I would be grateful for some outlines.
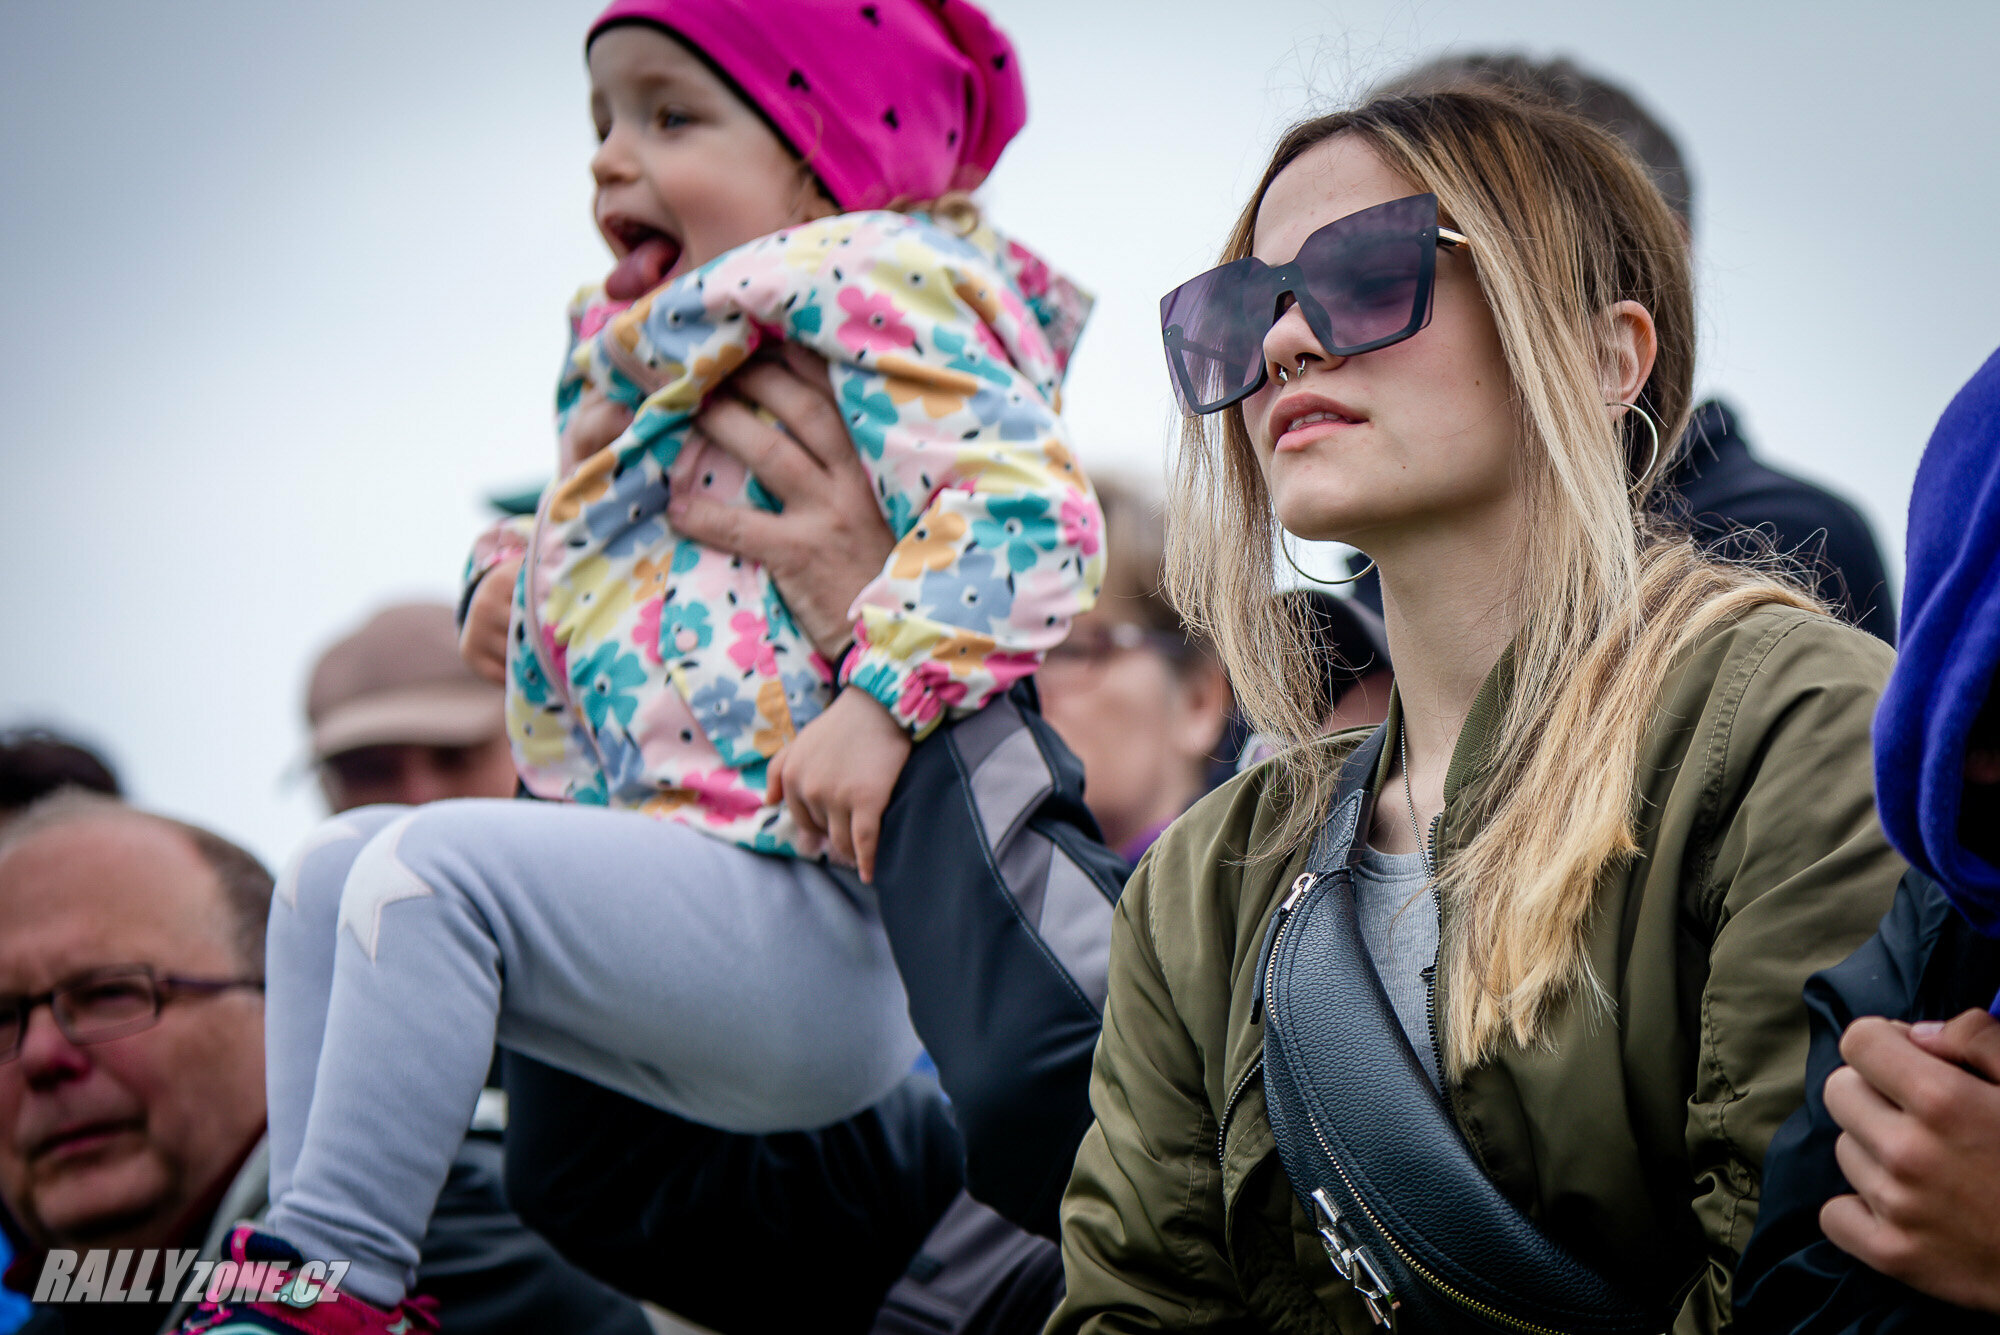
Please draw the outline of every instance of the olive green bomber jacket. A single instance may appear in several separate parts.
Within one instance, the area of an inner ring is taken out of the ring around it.
[[[1596,1267],[1649,1295],[1687,1293],[1677,1331],[1727,1327],[1730,1271],[1755,1222],[1762,1154],[1774,1130],[1801,1101],[1808,1028],[1800,991],[1808,974],[1845,958],[1876,928],[1903,869],[1875,822],[1868,726],[1894,655],[1878,641],[1819,616],[1773,606],[1714,631],[1669,672],[1639,768],[1638,855],[1606,873],[1590,928],[1590,958],[1614,1005],[1574,1002],[1553,1017],[1544,1046],[1503,1051],[1448,1091],[1461,1129],[1491,1178],[1549,1233]],[[1257,860],[1283,817],[1268,764],[1213,792],[1164,834],[1129,882],[1115,916],[1110,991],[1090,1089],[1096,1120],[1081,1148],[1062,1212],[1067,1295],[1048,1330],[1370,1331],[1366,1309],[1334,1271],[1281,1172],[1255,1067],[1263,1038],[1252,1011],[1257,959],[1271,912],[1305,864],[1306,850]],[[1505,688],[1497,668],[1475,702],[1448,769],[1438,847],[1444,858],[1465,842],[1467,800]],[[1345,750],[1364,736],[1353,731],[1320,744]]]

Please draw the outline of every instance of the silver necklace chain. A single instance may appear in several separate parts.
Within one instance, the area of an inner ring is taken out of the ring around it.
[[[1407,745],[1407,725],[1402,723],[1399,727],[1399,745],[1406,799],[1412,829],[1422,860],[1427,881],[1436,877],[1430,849],[1423,833],[1414,801]]]

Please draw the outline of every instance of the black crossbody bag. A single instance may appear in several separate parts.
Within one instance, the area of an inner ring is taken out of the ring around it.
[[[1542,1232],[1486,1176],[1398,1022],[1360,933],[1349,868],[1370,813],[1369,781],[1386,740],[1385,724],[1349,758],[1306,873],[1295,882],[1267,930],[1260,960],[1259,995],[1265,1020],[1264,1065],[1269,1118],[1284,1168],[1336,1268],[1358,1290],[1380,1326],[1410,1332],[1504,1331],[1519,1335],[1659,1335],[1673,1324],[1675,1308],[1634,1300]]]

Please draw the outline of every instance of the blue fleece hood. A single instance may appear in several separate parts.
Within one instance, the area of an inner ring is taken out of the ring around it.
[[[1968,736],[2000,664],[2000,352],[1995,352],[1952,400],[1934,431],[1916,476],[1908,519],[1905,588],[1898,661],[1880,703],[1873,730],[1878,808],[1888,839],[1911,863],[1934,877],[1965,917],[1987,936],[2000,937],[2000,868],[1970,851],[1957,838]]]

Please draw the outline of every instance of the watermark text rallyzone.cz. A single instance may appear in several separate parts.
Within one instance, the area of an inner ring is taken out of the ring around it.
[[[334,1300],[351,1263],[347,1261],[307,1261],[295,1267],[286,1261],[197,1260],[197,1250],[59,1249],[48,1252],[32,1296],[33,1303],[284,1302],[297,1306]]]

